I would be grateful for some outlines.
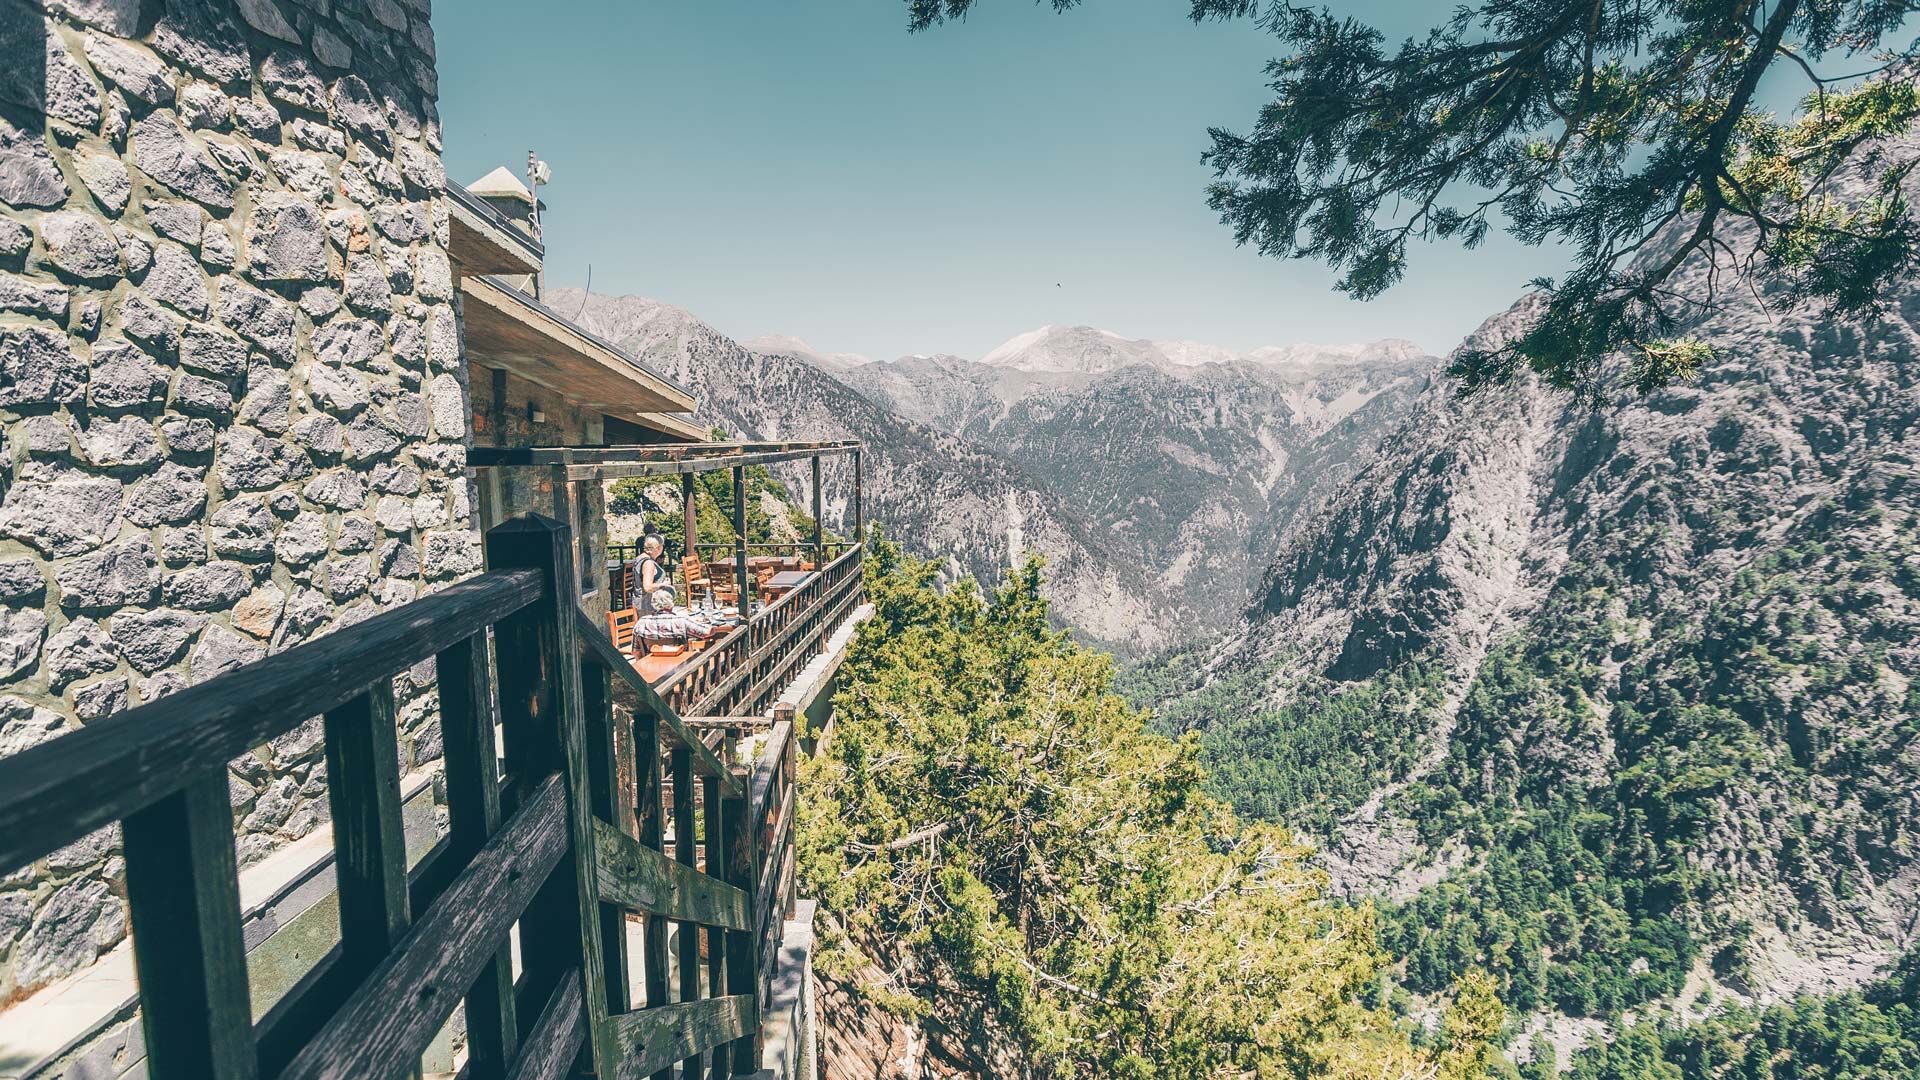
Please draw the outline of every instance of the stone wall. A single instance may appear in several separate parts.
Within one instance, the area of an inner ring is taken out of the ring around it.
[[[480,555],[463,468],[467,404],[422,393],[438,374],[459,375],[461,359],[449,262],[428,0],[0,0],[0,328],[0,425],[4,425],[4,499],[0,501],[0,753],[9,753],[344,626],[479,569]],[[109,830],[0,881],[0,1003],[84,966],[123,935],[117,837]],[[229,777],[242,865],[325,820],[324,768],[317,720],[234,763]],[[439,741],[425,672],[401,679],[404,769],[439,756]]]

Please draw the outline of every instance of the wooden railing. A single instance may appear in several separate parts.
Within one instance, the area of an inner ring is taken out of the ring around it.
[[[677,1062],[716,1078],[754,1073],[767,955],[776,948],[792,885],[766,876],[791,863],[792,753],[767,781],[727,766],[645,683],[573,603],[572,539],[557,521],[515,518],[487,534],[489,573],[0,761],[0,874],[29,863],[101,827],[120,822],[148,1076],[163,1080],[400,1077],[416,1070],[429,1043],[464,1002],[470,1080],[590,1075],[629,1078],[665,1073]],[[338,888],[340,942],[256,1024],[251,1016],[226,762],[317,717],[323,728]],[[448,832],[409,877],[400,820],[393,677],[426,659],[435,662],[444,739]],[[641,1000],[629,992],[626,935],[629,912],[644,919]],[[668,922],[680,928],[678,986],[668,986]],[[665,768],[674,794],[671,818],[662,797]]]
[[[764,716],[803,664],[824,650],[827,639],[864,600],[861,552],[857,546],[845,552],[799,586],[666,674],[655,686],[668,706],[682,716]]]
[[[616,610],[636,606],[637,598],[630,592],[624,571],[639,555],[639,544],[608,543],[607,564],[610,608]],[[750,556],[766,553],[804,558],[821,566],[856,546],[847,541],[827,540],[818,549],[811,543],[750,543],[745,546]],[[678,584],[679,596],[687,602],[703,599],[687,583],[677,551],[670,547],[661,559],[662,566]],[[734,552],[737,545],[714,542],[694,545],[699,552]]]

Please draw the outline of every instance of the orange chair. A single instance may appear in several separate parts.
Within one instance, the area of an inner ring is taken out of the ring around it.
[[[610,637],[618,650],[624,654],[631,654],[636,625],[639,618],[636,608],[609,611],[607,618]]]

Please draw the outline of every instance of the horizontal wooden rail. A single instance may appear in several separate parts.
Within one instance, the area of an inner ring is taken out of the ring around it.
[[[483,575],[379,615],[344,632],[328,635],[136,709],[96,721],[74,732],[0,760],[0,867],[19,866],[180,790],[209,762],[223,763],[363,694],[371,682],[391,677],[541,598],[544,586],[539,573],[523,570]]]
[[[620,1080],[636,1080],[743,1037],[756,1027],[758,1010],[753,996],[737,995],[669,1005],[609,1017],[608,1028],[620,1051]]]
[[[750,930],[752,926],[746,892],[645,846],[605,822],[595,820],[599,898],[636,911],[733,930]]]

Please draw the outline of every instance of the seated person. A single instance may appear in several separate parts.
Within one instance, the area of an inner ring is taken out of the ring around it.
[[[633,581],[636,593],[636,607],[642,616],[657,610],[672,611],[673,584],[670,573],[661,561],[664,551],[664,539],[657,534],[649,534],[643,540],[641,553],[632,563]],[[668,594],[669,601],[664,609],[652,608],[652,598],[663,589]]]
[[[640,616],[634,626],[635,641],[658,642],[676,642],[693,639],[706,639],[716,636],[718,632],[714,626],[694,616],[674,613],[674,599],[671,590],[659,589],[651,597],[651,613]]]

